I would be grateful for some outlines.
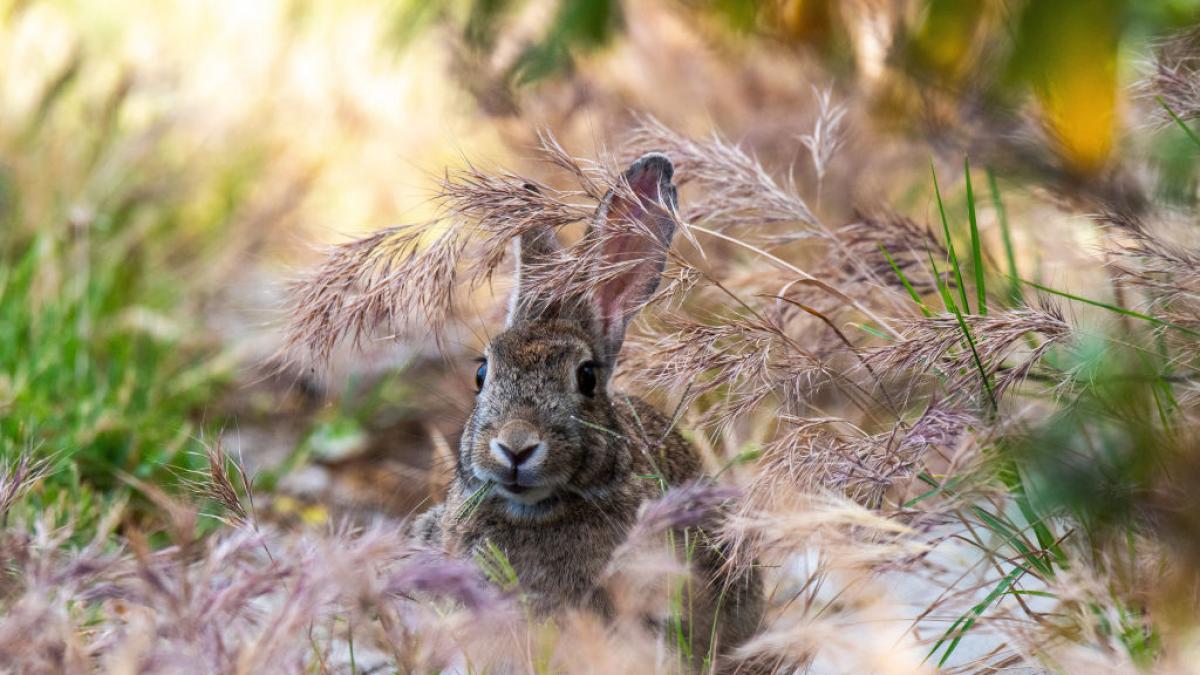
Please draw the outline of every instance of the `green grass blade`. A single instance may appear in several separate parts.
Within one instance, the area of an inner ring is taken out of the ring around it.
[[[714,479],[719,477],[734,466],[755,462],[762,456],[762,452],[761,448],[755,447],[740,452],[734,457],[725,463],[720,470],[713,475]]]
[[[894,340],[893,336],[887,334],[873,327],[866,324],[856,323],[852,323],[851,325],[873,336],[889,341]]]
[[[1010,285],[1009,290],[1009,301],[1015,305],[1021,303],[1022,297],[1019,272],[1017,266],[1014,247],[1007,217],[1007,213],[1002,201],[995,174],[990,167],[986,171],[993,204],[1001,231],[1005,252]]]
[[[1029,497],[1018,465],[1012,461],[1004,463],[997,475],[1008,489],[1020,511],[1034,533],[1040,548],[1051,553],[1056,561],[1061,567],[1066,567],[1067,561],[1066,555],[1046,523],[1046,517],[1037,514]]]
[[[485,539],[484,548],[476,553],[476,562],[484,573],[491,581],[507,591],[515,590],[519,585],[519,578],[513,566],[503,551],[491,539]]]
[[[943,492],[952,491],[955,486],[965,481],[965,477],[961,476],[956,476],[951,478],[944,483],[940,483],[924,472],[917,477],[921,480],[932,486],[930,490],[924,492],[902,504],[902,508],[910,508],[927,499],[937,495]]]
[[[495,484],[492,480],[484,483],[464,501],[455,515],[456,520],[462,520],[471,517],[484,500],[491,492]]]
[[[928,656],[932,656],[951,635],[956,635],[946,649],[938,663],[938,668],[942,668],[956,649],[961,640],[987,609],[999,599],[1022,575],[1028,571],[1025,567],[1018,565],[1001,579],[987,596],[953,624],[935,645]],[[955,634],[955,630],[959,625],[963,627]]]
[[[936,264],[931,254],[929,254],[929,260],[932,267],[937,285],[947,309],[955,316],[958,324],[966,339],[976,365],[993,410],[998,409],[997,402],[989,379],[978,353],[974,339],[964,319],[963,315],[954,302],[952,294],[942,281]]]
[[[1036,569],[1048,579],[1056,574],[1050,563],[1038,555],[1026,542],[1022,534],[1023,529],[1035,529],[1035,535],[1037,526],[1032,521],[1029,528],[1022,528],[1008,522],[980,506],[971,506],[971,511],[987,529],[1000,539],[999,546],[1011,546]],[[953,494],[953,483],[963,477],[940,483],[926,472],[921,472],[917,478],[934,489],[919,496],[909,503],[915,503],[941,491]],[[1065,567],[1065,555],[1047,530],[1047,540],[1054,548],[1041,547],[1054,555],[1056,561]],[[1030,508],[1029,512],[1023,512],[1027,520],[1031,519],[1042,525],[1042,519],[1038,519]]]
[[[920,308],[923,314],[928,317],[933,315],[932,313],[922,300],[917,292],[901,269],[890,255],[885,246],[881,242],[879,245],[881,251],[892,268],[914,301]]]
[[[925,661],[934,656],[941,647],[958,629],[967,619],[967,615],[961,616],[950,625],[926,656],[924,660]],[[939,666],[948,658],[948,654],[943,656]],[[953,651],[953,646],[948,649],[949,653]]]
[[[974,271],[977,297],[977,313],[981,315],[987,315],[985,273],[982,256],[982,243],[979,235],[974,194],[970,174],[969,159],[964,158],[964,170],[968,211],[968,217],[972,249],[972,263]]]
[[[353,619],[348,619],[347,624],[347,644],[350,663],[351,675],[357,675],[357,668],[356,659],[354,651]]]
[[[964,335],[971,350],[974,362],[976,365],[993,410],[998,409],[998,404],[989,378],[977,350],[975,341],[960,311],[955,310],[955,314],[958,324]]]
[[[1018,528],[1015,524],[1007,523],[998,516],[979,506],[973,506],[972,511],[988,529],[998,536],[1003,538],[998,546],[1010,546],[1041,574],[1047,578],[1054,576],[1054,571],[1051,565],[1037,553],[1022,533],[1024,528]]]
[[[1021,279],[1022,283],[1041,291],[1079,302],[1108,310],[1123,315],[1173,329],[1195,337],[1200,337],[1200,332],[1188,328],[1171,322],[1115,305],[1087,298],[1063,291],[1057,290],[1032,281]]]
[[[927,252],[935,283],[943,302],[945,310],[949,312],[958,312],[957,307],[951,294],[948,288],[941,278],[940,272],[933,258],[931,253]]]
[[[1175,122],[1186,134],[1191,141],[1200,148],[1200,139],[1180,117],[1175,112],[1165,101],[1161,96],[1155,96],[1156,100],[1167,112]]]
[[[962,303],[962,311],[969,314],[970,309],[961,271],[961,267],[953,243],[948,220],[936,175],[936,171],[931,161],[930,165],[933,178],[933,183],[940,216],[943,225],[949,261],[954,273]]]

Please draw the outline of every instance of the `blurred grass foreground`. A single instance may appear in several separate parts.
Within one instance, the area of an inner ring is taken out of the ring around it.
[[[154,2],[0,0],[0,672],[46,672],[686,672],[692,665],[675,637],[642,625],[686,614],[673,591],[690,573],[655,556],[673,533],[656,531],[612,583],[628,614],[533,619],[503,550],[462,561],[408,542],[404,523],[442,497],[471,397],[472,359],[500,326],[512,268],[494,234],[509,202],[487,212],[456,200],[469,189],[527,181],[572,208],[589,207],[588,182],[647,150],[663,151],[675,162],[683,225],[659,297],[633,329],[617,380],[671,412],[719,482],[735,488],[723,537],[763,568],[770,608],[755,638],[705,669],[710,672],[1197,672],[1200,656],[1200,220],[1200,22],[1196,0],[550,0]],[[323,296],[321,266],[378,231],[380,253]],[[334,297],[324,323],[297,324],[298,298]],[[420,298],[395,292],[445,269],[456,282]],[[419,227],[418,250],[385,245],[395,225]],[[352,300],[377,291],[387,310],[364,315]],[[463,241],[456,258],[431,255],[443,241]]]

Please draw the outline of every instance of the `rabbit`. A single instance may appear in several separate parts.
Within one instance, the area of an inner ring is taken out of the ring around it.
[[[656,292],[674,231],[677,197],[671,161],[661,153],[649,153],[636,160],[623,174],[630,191],[609,192],[598,207],[585,239],[596,236],[602,260],[587,273],[597,280],[583,296],[570,301],[546,299],[525,278],[536,266],[566,260],[550,228],[527,231],[516,240],[518,280],[505,329],[488,344],[476,374],[477,398],[462,435],[454,474],[445,503],[419,516],[413,527],[420,538],[457,556],[473,555],[489,542],[506,555],[535,613],[543,617],[577,607],[611,615],[612,603],[597,583],[616,548],[623,542],[643,503],[663,495],[662,481],[673,487],[702,477],[698,453],[661,413],[640,399],[610,391],[609,383],[627,328],[637,309]],[[707,655],[712,618],[719,610],[718,647],[724,651],[750,637],[762,612],[761,582],[753,569],[737,576],[718,602],[724,577],[717,571],[723,559],[715,545],[704,543],[692,558],[697,578],[716,580],[692,596],[692,654]],[[602,265],[619,272],[600,275],[594,270]],[[481,488],[490,482],[494,487],[480,500]],[[649,447],[637,445],[635,439],[650,439]]]

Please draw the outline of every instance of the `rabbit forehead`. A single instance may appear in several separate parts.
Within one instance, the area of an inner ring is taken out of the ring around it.
[[[535,370],[563,360],[577,361],[596,358],[590,336],[578,327],[569,322],[549,321],[524,323],[515,326],[496,336],[487,349],[488,360],[525,369]]]

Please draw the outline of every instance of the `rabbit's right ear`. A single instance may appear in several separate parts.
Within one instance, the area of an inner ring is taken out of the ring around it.
[[[533,318],[546,311],[550,302],[543,292],[539,292],[534,279],[539,273],[544,274],[561,249],[553,229],[548,226],[537,226],[523,232],[513,240],[514,256],[516,260],[515,283],[510,299],[506,324],[511,327],[517,320]]]
[[[599,335],[609,358],[615,358],[619,352],[628,325],[636,313],[653,295],[658,287],[676,226],[677,190],[672,181],[674,170],[672,163],[663,153],[651,152],[640,157],[623,173],[623,186],[608,193],[598,208],[595,219],[587,235],[598,248],[598,258],[593,274],[595,282],[590,295]]]

